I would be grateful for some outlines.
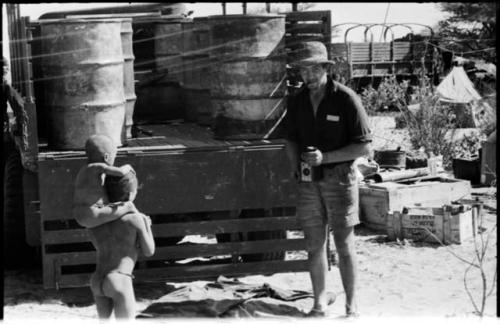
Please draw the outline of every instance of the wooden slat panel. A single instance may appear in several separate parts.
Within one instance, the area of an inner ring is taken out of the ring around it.
[[[293,261],[277,261],[248,263],[228,264],[196,265],[190,265],[149,269],[139,269],[133,272],[136,278],[134,282],[150,282],[173,281],[187,281],[195,279],[206,279],[215,278],[222,274],[229,277],[240,276],[251,274],[258,274],[307,271],[307,260],[295,260]],[[59,278],[58,287],[80,287],[89,285],[90,273],[82,274],[63,275]],[[55,282],[43,286],[46,288],[56,288]]]
[[[312,36],[307,35],[307,36],[302,35],[299,35],[295,36],[285,37],[286,46],[288,47],[296,45],[302,42],[313,41],[320,41],[324,42],[325,38],[324,36],[316,36],[312,35]]]
[[[221,255],[238,254],[263,253],[271,252],[288,251],[304,250],[306,246],[304,239],[285,239],[281,240],[268,240],[256,241],[234,242],[211,244],[184,244],[162,247],[157,247],[154,255],[150,257],[139,257],[139,260],[146,260],[183,259],[197,257],[205,257]],[[96,260],[96,251],[87,251],[85,252],[69,252],[49,254],[45,254],[46,260],[57,260],[61,266],[72,265],[95,264]]]
[[[152,229],[155,237],[173,237],[191,235],[214,234],[221,233],[259,231],[280,230],[293,230],[301,227],[296,216],[285,216],[283,217],[270,217],[262,218],[240,219],[212,221],[154,224]],[[43,241],[46,245],[53,244],[60,244],[84,242],[90,242],[90,237],[86,229],[75,229],[71,230],[44,231]]]
[[[277,230],[289,230],[296,229],[300,227],[297,217],[293,216],[287,217],[274,217],[262,218],[240,219],[231,220],[209,221],[183,223],[157,224],[153,226],[153,232],[159,237],[164,237],[186,235],[197,235],[222,233],[258,231]],[[163,233],[167,235],[162,235]]]
[[[286,15],[286,21],[314,21],[325,20],[331,15],[330,11],[299,11],[295,12],[287,12]]]
[[[297,34],[322,34],[326,29],[325,24],[321,23],[298,23],[296,24],[292,24],[286,29],[286,33]]]
[[[305,250],[306,244],[305,239],[289,239],[287,240],[272,240],[254,241],[236,242],[212,244],[203,244],[181,245],[161,247],[157,248],[154,256],[147,258],[140,258],[144,260],[162,260],[171,258],[174,259],[181,259],[197,257],[206,257],[219,255],[242,254],[261,253]]]

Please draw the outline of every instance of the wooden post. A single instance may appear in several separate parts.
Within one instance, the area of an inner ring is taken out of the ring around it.
[[[298,4],[299,3],[296,2],[292,3],[292,11],[298,11]]]
[[[266,12],[269,13],[271,12],[271,3],[266,3]]]
[[[242,3],[243,14],[246,15],[247,13],[247,3],[245,2]]]
[[[222,7],[223,15],[226,15],[226,3],[224,2],[222,2]]]

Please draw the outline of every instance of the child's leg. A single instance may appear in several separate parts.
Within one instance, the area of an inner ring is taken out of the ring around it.
[[[132,279],[130,276],[115,272],[111,272],[104,278],[102,288],[105,295],[112,298],[115,316],[118,319],[134,319],[136,314],[135,313],[136,302],[133,288]]]
[[[101,319],[108,319],[110,318],[113,311],[113,300],[110,298],[103,296],[98,296],[94,295],[94,300],[96,305],[98,316]]]
[[[113,311],[113,300],[103,295],[102,288],[102,280],[99,275],[93,274],[91,278],[90,284],[91,290],[93,295],[97,310],[98,316],[101,319],[106,319],[110,318]]]

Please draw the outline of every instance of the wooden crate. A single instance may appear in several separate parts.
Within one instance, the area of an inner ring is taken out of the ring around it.
[[[431,178],[425,181],[414,182],[387,182],[359,186],[361,221],[369,228],[380,230],[386,230],[388,212],[401,211],[403,207],[407,207],[414,206],[418,204],[422,206],[432,206],[448,204],[458,199],[470,197],[471,191],[471,186],[469,181],[440,177],[436,178]]]
[[[397,211],[388,214],[387,221],[387,232],[388,238],[392,240],[399,239],[410,239],[416,241],[423,241],[433,243],[454,244],[460,244],[472,236],[477,230],[477,216],[480,209],[480,206],[462,205],[446,205],[442,207],[418,207],[404,208],[402,212]]]

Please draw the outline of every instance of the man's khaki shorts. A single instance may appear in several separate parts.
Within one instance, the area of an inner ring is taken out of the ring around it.
[[[333,168],[324,168],[323,179],[319,181],[306,183],[302,182],[299,185],[299,189],[297,213],[302,227],[322,227],[329,223],[332,229],[342,227],[349,227],[359,224],[359,202],[358,181],[355,168],[352,162],[336,164]]]

